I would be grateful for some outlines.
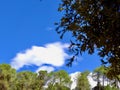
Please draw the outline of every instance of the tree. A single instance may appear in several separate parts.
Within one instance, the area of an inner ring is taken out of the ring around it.
[[[13,83],[15,79],[16,74],[16,70],[11,67],[10,65],[6,64],[0,64],[0,90],[8,90],[8,89],[11,90],[11,88],[13,88]],[[2,88],[3,89],[1,89],[1,88]],[[13,90],[14,89],[12,89],[12,90]]]
[[[70,87],[71,83],[70,77],[66,71],[62,70],[55,72],[54,76],[55,76],[58,81],[59,85],[64,86]]]
[[[43,89],[47,82],[49,80],[47,71],[42,71],[42,70],[38,72],[37,82],[38,81],[37,83],[39,84],[39,90],[43,90]]]
[[[97,68],[96,68],[93,73],[94,75],[96,72],[97,76],[97,80],[98,78],[97,82],[101,82],[99,80],[99,78],[102,78],[102,86],[104,86],[104,81],[106,76],[107,70],[108,69],[104,67],[106,66],[101,66]]]
[[[8,89],[5,82],[3,81],[1,82],[0,80],[0,90],[7,90]]]
[[[63,70],[62,70],[55,72],[51,72],[50,74],[51,78],[49,80],[48,86],[48,90],[70,90],[71,83],[71,79],[67,72]]]
[[[87,71],[84,72],[78,75],[77,80],[77,85],[75,90],[90,90],[90,85],[88,80],[87,77],[89,74],[89,72]]]
[[[112,78],[107,75],[109,71],[109,67],[99,66],[101,67],[98,67],[94,70],[92,74],[94,74],[92,76],[95,81],[97,81],[97,85],[96,88],[102,90],[105,90],[103,89],[108,90],[109,90],[110,87],[110,90],[113,89],[113,90],[116,89],[114,90],[119,89],[118,80],[114,77],[112,77]],[[109,85],[107,82],[107,86],[104,86],[104,82],[106,79],[108,83],[109,81]],[[119,77],[118,76],[118,78],[119,78]],[[100,88],[101,88],[102,89],[100,89]],[[95,90],[96,90],[96,89],[95,88]]]
[[[105,67],[103,66],[101,66],[99,67],[94,70],[92,74],[94,75],[92,75],[93,79],[93,80],[97,81],[97,84],[94,88],[94,90],[104,90],[104,82],[106,71]],[[101,84],[102,81],[102,86]],[[103,80],[100,80],[101,79]]]
[[[16,89],[13,90],[40,90],[36,87],[38,87],[38,84],[34,83],[37,82],[37,78],[36,80],[37,74],[29,71],[23,71],[18,73],[17,72],[17,76],[15,84],[16,88]]]
[[[54,23],[59,26],[57,26],[56,30],[60,35],[61,33],[61,38],[63,37],[64,33],[69,32],[67,31],[71,32],[74,38],[71,42],[70,48],[74,51],[75,55],[73,58],[71,58],[69,65],[74,61],[74,57],[86,51],[88,51],[89,54],[93,54],[95,50],[97,50],[100,57],[102,57],[102,60],[101,60],[103,64],[109,63],[110,68],[111,68],[110,72],[112,72],[112,76],[117,78],[120,73],[120,31],[120,0],[62,0],[58,10],[61,11],[63,11],[64,14],[61,19],[59,23]]]

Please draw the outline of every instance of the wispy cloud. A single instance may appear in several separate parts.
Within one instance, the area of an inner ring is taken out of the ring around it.
[[[41,66],[43,64],[49,64],[54,66],[58,66],[58,67],[63,65],[65,62],[65,61],[69,56],[65,51],[66,47],[67,49],[69,45],[67,44],[65,44],[58,42],[54,43],[51,43],[47,44],[42,47],[43,46],[32,46],[32,48],[28,49],[23,52],[16,53],[18,54],[12,59],[11,66],[16,69],[17,69],[17,70],[21,68],[25,65],[32,65]]]
[[[54,30],[54,28],[52,27],[47,27],[46,29],[49,31]]]

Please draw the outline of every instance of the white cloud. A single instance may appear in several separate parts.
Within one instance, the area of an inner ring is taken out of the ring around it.
[[[36,70],[37,73],[42,70],[44,70],[48,72],[48,73],[55,70],[54,69],[54,68],[50,66],[43,66],[39,68]]]
[[[59,42],[55,42],[57,43],[51,43],[47,44],[43,47],[39,46],[32,46],[32,48],[28,49],[23,52],[18,53],[12,60],[11,65],[13,68],[17,69],[17,70],[21,68],[25,65],[32,65],[41,66],[43,64],[50,64],[54,66],[61,66],[65,63],[65,59],[69,57],[69,56],[65,51],[66,47],[67,49],[69,45],[67,44],[63,44]]]

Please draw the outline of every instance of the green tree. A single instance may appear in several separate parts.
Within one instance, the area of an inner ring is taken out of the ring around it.
[[[0,90],[7,90],[8,88],[5,82],[0,80]]]
[[[55,78],[57,78],[59,85],[66,86],[70,87],[71,83],[71,81],[70,77],[66,71],[62,70],[55,72],[55,76],[54,74]]]
[[[97,86],[93,88],[97,88],[94,90],[101,89],[99,90],[104,90],[104,80],[108,78],[106,77],[107,75],[106,76],[107,70],[109,68],[105,68],[104,64],[103,66],[98,67],[93,71],[93,75],[92,76],[95,81],[97,81]],[[102,80],[100,82],[100,77]],[[102,81],[102,85],[101,83]]]
[[[63,12],[64,13],[59,23],[54,23],[59,26],[57,26],[56,30],[60,35],[61,33],[61,38],[63,37],[64,33],[68,32],[68,31],[72,33],[74,38],[71,42],[71,44],[70,48],[75,52],[75,56],[71,59],[69,65],[74,61],[74,57],[80,53],[87,51],[88,51],[89,54],[93,54],[96,49],[98,51],[98,55],[103,58],[102,63],[104,64],[109,63],[110,68],[111,68],[110,72],[112,72],[112,76],[117,78],[120,73],[120,31],[120,0],[61,0],[61,3],[58,10]]]
[[[98,80],[101,76],[102,80],[102,86],[104,86],[104,81],[106,77],[107,70],[108,69],[104,67],[106,66],[101,66],[97,68],[96,68],[93,73],[93,74],[97,73],[95,74],[98,75],[97,78]],[[101,82],[99,80],[96,81]]]
[[[13,88],[13,83],[15,79],[16,74],[16,70],[11,67],[10,65],[6,64],[0,64],[0,88],[4,88],[5,89],[0,89],[1,90],[7,90]]]
[[[106,90],[107,87],[107,90],[109,90],[108,88],[110,88],[109,85],[111,85],[111,89],[110,90],[113,89],[114,90],[114,89],[118,89],[120,87],[118,86],[118,79],[116,79],[116,77],[112,77],[113,78],[109,77],[107,74],[108,74],[110,68],[108,67],[101,66],[95,69],[92,76],[95,81],[97,81],[97,86],[96,87],[97,89],[104,90],[104,89]],[[107,86],[104,86],[104,81],[106,79],[107,81],[109,81],[109,84]],[[100,81],[100,78],[102,79],[102,81]],[[100,82],[102,82],[102,84]]]
[[[89,72],[87,71],[84,72],[78,75],[77,80],[77,85],[75,90],[90,90],[90,85],[88,80],[87,77],[89,74]]]
[[[43,90],[44,87],[49,79],[47,71],[39,71],[38,74],[37,81],[39,85],[39,90]]]
[[[70,90],[71,82],[72,84],[71,79],[67,72],[63,70],[61,70],[56,72],[52,72],[51,71],[50,76],[51,77],[48,84],[48,90]]]
[[[17,74],[16,83],[15,81],[17,90],[39,90],[35,87],[37,87],[37,83],[35,86],[35,82],[37,81],[36,76],[37,78],[37,74],[29,71],[21,71],[23,72],[18,72]],[[16,89],[15,88],[15,90],[16,90]]]

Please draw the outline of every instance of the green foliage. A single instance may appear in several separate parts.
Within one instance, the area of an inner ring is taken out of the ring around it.
[[[94,70],[94,71],[92,76],[95,81],[97,81],[97,86],[95,88],[101,88],[101,90],[105,90],[103,89],[108,90],[115,90],[113,89],[118,90],[118,79],[115,78],[117,77],[112,77],[112,78],[109,76],[108,75],[109,67],[102,66],[97,68]],[[110,83],[106,86],[104,86],[104,81],[106,78],[107,82],[108,83]],[[102,86],[100,83],[100,78],[102,78]],[[94,89],[96,90],[98,89]],[[110,82],[111,81],[113,82]]]
[[[12,68],[11,67],[10,65],[6,64],[0,64],[0,88],[4,88],[4,89],[2,89],[0,89],[0,90],[4,90],[5,89],[5,90],[7,90],[13,87],[12,86],[12,85],[15,79],[16,74],[16,70]]]
[[[93,54],[96,49],[98,50],[98,54],[102,59],[106,58],[104,59],[106,60],[101,60],[103,64],[109,63],[110,71],[107,73],[113,76],[111,77],[118,77],[118,75],[120,75],[120,33],[120,0],[61,0],[60,8],[62,8],[58,11],[63,11],[64,14],[61,19],[59,23],[57,23],[58,27],[57,25],[56,31],[60,34],[61,34],[61,39],[65,33],[69,31],[72,33],[74,38],[73,39],[71,42],[70,48],[75,52],[75,56],[82,53],[86,51],[90,54]],[[69,65],[74,61],[73,58],[75,57],[73,57],[68,65]]]
[[[50,75],[51,76],[50,81],[48,84],[48,89],[46,90],[70,90],[70,88],[69,88],[72,82],[71,83],[71,79],[67,72],[63,70],[62,70],[55,72],[51,72]]]
[[[12,77],[14,77],[16,72],[16,70],[12,68],[11,67],[10,65],[6,64],[0,64],[0,72],[3,76],[3,80],[4,79],[9,82],[13,81],[12,80]]]
[[[112,86],[108,85],[104,87],[104,90],[120,90],[114,87],[110,87]]]
[[[65,85],[65,83],[68,87],[71,83],[70,80],[71,82],[70,77],[66,71],[62,70],[61,70],[57,72],[55,72],[54,77],[55,75],[55,79],[56,77],[59,82],[57,82],[61,85]]]
[[[71,78],[67,72],[63,70],[48,73],[47,71],[39,71],[38,73],[30,72],[32,71],[27,71],[15,72],[17,71],[10,66],[11,65],[5,64],[0,64],[0,90],[70,90],[71,85],[72,83]],[[90,90],[90,85],[88,81],[87,76],[89,75],[89,71],[86,71],[78,75],[77,80],[77,85],[75,89],[76,90]],[[116,82],[117,80],[115,79],[115,84],[109,84],[113,87],[105,86],[107,87],[104,87],[105,90],[109,90],[110,87],[110,90],[120,90],[117,87],[117,82]],[[95,72],[99,72],[103,71],[102,67],[97,67],[99,68],[96,68]],[[100,87],[104,88],[103,87],[103,86],[100,85]],[[97,85],[98,88],[99,85]],[[112,81],[113,83],[113,80]],[[45,87],[46,86],[48,87]]]
[[[16,85],[18,90],[24,90],[22,89],[27,90],[31,90],[32,88],[35,89],[34,83],[35,83],[37,79],[36,80],[37,74],[34,73],[29,71],[24,71],[22,72],[17,73],[17,75],[16,79],[17,77],[16,81]],[[37,86],[37,85],[36,84],[36,86]]]
[[[62,86],[57,83],[55,85],[49,84],[48,88],[45,90],[70,90],[70,88],[65,86]]]
[[[97,68],[93,71],[93,75],[92,75],[94,80],[98,81],[96,82],[101,82],[99,81],[100,77],[103,77],[103,81],[106,75],[107,69],[103,66],[102,66]]]
[[[47,82],[49,80],[47,71],[40,71],[39,70],[37,79],[39,86],[40,90],[43,90],[43,87]]]
[[[0,79],[0,90],[7,90],[8,89],[7,85],[5,81],[1,81]]]
[[[90,90],[90,85],[88,80],[87,77],[89,73],[90,72],[86,71],[78,75],[77,80],[77,85],[75,90]]]

